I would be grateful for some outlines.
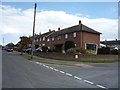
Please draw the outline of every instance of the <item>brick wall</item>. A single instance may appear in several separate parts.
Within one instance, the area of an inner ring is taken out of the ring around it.
[[[74,58],[76,54],[72,54],[73,53],[69,54],[67,53],[63,53],[49,52],[37,52],[33,54],[40,57],[48,58],[59,57],[70,57]],[[111,58],[115,59],[118,58],[118,55],[89,55],[77,54],[79,57],[80,58],[87,58],[85,59],[89,58],[87,59],[91,58],[95,58],[98,59],[96,58],[103,59],[113,59]]]

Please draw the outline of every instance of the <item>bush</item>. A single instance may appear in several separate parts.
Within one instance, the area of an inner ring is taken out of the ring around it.
[[[110,54],[111,52],[109,47],[103,47],[98,49],[98,54]]]
[[[118,52],[120,52],[116,49],[112,50],[111,49],[111,54],[118,55]]]
[[[73,48],[71,48],[67,50],[67,53],[76,53],[77,51]]]
[[[77,48],[74,49],[79,53],[84,54],[86,54],[87,50],[86,49],[77,47]]]
[[[95,55],[97,53],[95,51],[91,50],[86,50],[86,54],[90,54]]]
[[[47,52],[48,50],[48,46],[42,46],[42,50],[43,52]]]
[[[66,41],[64,45],[64,47],[65,53],[68,49],[72,48],[75,48],[75,45],[73,41]]]

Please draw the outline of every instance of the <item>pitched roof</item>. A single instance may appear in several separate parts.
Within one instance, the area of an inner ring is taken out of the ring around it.
[[[101,33],[94,30],[82,24],[78,25],[77,25],[70,27],[57,31],[49,36],[52,36],[50,37],[57,36],[64,34],[76,32],[82,32],[80,31],[85,32],[87,32],[97,34],[101,34]],[[81,30],[81,28],[82,28],[82,29]]]
[[[46,33],[39,35],[35,35],[35,38],[46,37],[47,37],[55,32],[56,31],[49,31],[51,32],[46,32]]]
[[[110,41],[101,41],[100,43],[107,45],[119,45],[120,44],[120,40],[112,40]]]

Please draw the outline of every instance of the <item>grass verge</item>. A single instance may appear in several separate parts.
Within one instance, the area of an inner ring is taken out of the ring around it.
[[[117,62],[118,61],[117,57],[116,59],[108,59],[96,58],[98,59],[94,58],[90,58],[84,59],[86,58],[81,58],[77,59],[68,57],[52,57],[54,58],[50,58],[53,59],[63,61],[70,61],[79,62],[83,62],[96,63],[108,63]]]
[[[27,59],[30,59],[31,57],[31,56],[23,54],[24,55],[19,55]],[[44,60],[39,58],[34,57],[32,58],[35,60]]]

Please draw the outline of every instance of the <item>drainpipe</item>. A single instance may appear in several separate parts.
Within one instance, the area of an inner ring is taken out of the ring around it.
[[[83,46],[83,40],[82,29],[82,25],[81,21],[79,21],[80,31],[81,29],[80,36],[80,45],[82,49]]]

